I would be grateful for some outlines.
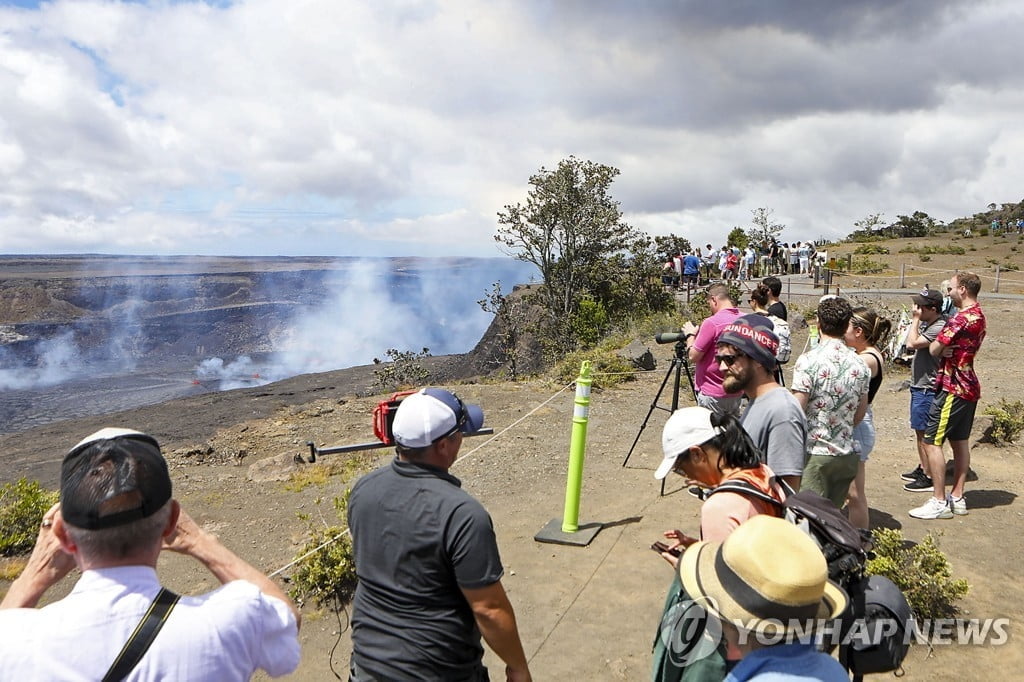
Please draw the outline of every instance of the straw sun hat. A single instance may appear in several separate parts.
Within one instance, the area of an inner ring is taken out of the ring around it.
[[[796,526],[782,519],[766,515],[758,515],[741,524],[724,542],[698,542],[687,549],[678,564],[681,581],[691,599],[707,602],[703,605],[713,614],[741,629],[766,636],[777,636],[793,628],[837,618],[846,608],[849,599],[841,587],[828,580],[826,561],[816,544]]]

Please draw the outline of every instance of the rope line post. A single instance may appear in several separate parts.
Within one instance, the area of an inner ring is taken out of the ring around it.
[[[584,546],[590,543],[603,526],[599,523],[579,525],[579,512],[589,413],[590,397],[592,382],[590,361],[583,361],[576,383],[576,390],[569,455],[569,459],[563,515],[561,519],[553,519],[534,537],[537,542]]]

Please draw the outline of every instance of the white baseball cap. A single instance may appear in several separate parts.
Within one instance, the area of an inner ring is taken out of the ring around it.
[[[672,469],[678,456],[691,447],[705,443],[724,432],[724,428],[711,425],[711,411],[703,407],[695,406],[680,409],[673,413],[665,425],[662,436],[664,458],[654,475],[656,479],[664,479]]]
[[[407,448],[421,448],[426,447],[458,430],[466,434],[478,432],[484,424],[484,415],[480,406],[464,404],[454,393],[438,388],[427,388],[403,398],[397,409],[391,430],[397,444]]]

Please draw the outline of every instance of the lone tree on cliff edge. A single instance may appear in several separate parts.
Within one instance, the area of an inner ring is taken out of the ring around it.
[[[609,196],[609,187],[619,172],[616,168],[571,156],[560,162],[555,170],[541,169],[529,179],[530,188],[525,204],[506,205],[498,214],[499,227],[495,238],[514,258],[537,265],[543,284],[539,293],[541,303],[549,317],[549,339],[559,341],[563,349],[571,346],[572,339],[565,338],[583,298],[592,298],[614,316],[618,311],[609,309],[615,304],[601,294],[610,289],[608,280],[614,270],[609,266],[613,257],[628,251],[636,254],[650,249],[650,239],[623,222],[619,203]]]

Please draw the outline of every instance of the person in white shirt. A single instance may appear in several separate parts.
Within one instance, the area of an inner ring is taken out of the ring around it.
[[[31,558],[0,604],[0,679],[99,680],[117,669],[116,679],[213,681],[248,680],[258,668],[275,677],[291,672],[299,665],[299,610],[278,585],[199,527],[174,500],[167,465],[154,438],[136,431],[106,428],[84,439],[64,457],[61,473],[61,502],[45,513]],[[162,589],[155,569],[162,550],[184,554],[201,562],[223,586],[201,596],[179,596]],[[145,640],[132,634],[144,624],[163,623],[133,666],[117,668],[115,661],[129,660],[127,642]],[[77,566],[83,573],[69,596],[40,608],[35,608],[45,592]],[[167,612],[163,620],[147,618],[151,609],[158,611],[162,604]]]

